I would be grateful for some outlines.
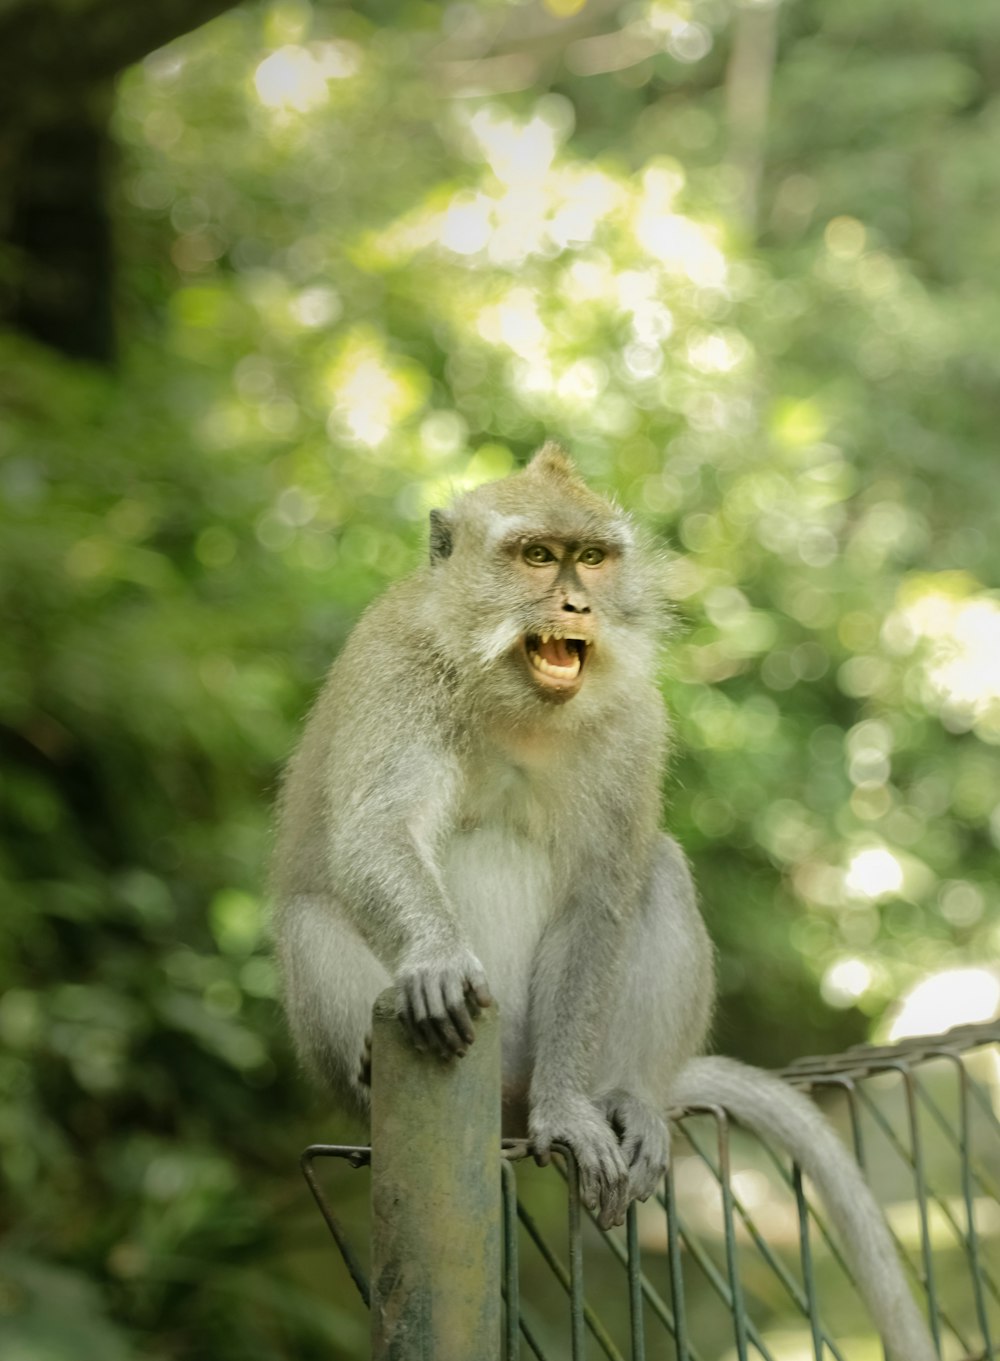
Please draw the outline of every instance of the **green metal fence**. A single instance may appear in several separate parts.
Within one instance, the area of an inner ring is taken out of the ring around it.
[[[671,1168],[655,1199],[630,1209],[625,1227],[603,1234],[580,1204],[569,1150],[544,1171],[535,1167],[524,1144],[508,1142],[497,1158],[498,1035],[481,1033],[463,1065],[427,1067],[399,1039],[388,1015],[382,1071],[384,1090],[375,1092],[372,1265],[348,1243],[331,1209],[318,1168],[327,1157],[366,1168],[373,1162],[368,1148],[316,1145],[303,1156],[308,1181],[360,1292],[373,1306],[373,1359],[467,1361],[523,1358],[691,1361],[876,1361],[882,1354],[838,1248],[797,1169],[777,1152],[731,1124],[723,1110],[709,1106],[676,1113]],[[943,1361],[1000,1360],[1000,1024],[798,1062],[784,1076],[812,1093],[855,1150],[887,1215]],[[387,1101],[393,1113],[391,1130],[384,1129]],[[396,1153],[384,1152],[387,1132]]]

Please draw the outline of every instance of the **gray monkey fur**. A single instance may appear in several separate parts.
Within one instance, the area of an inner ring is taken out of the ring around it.
[[[669,1157],[666,1111],[685,1104],[716,1103],[791,1153],[819,1188],[850,1252],[858,1280],[893,1361],[933,1361],[936,1353],[905,1282],[887,1227],[854,1161],[809,1100],[772,1076],[724,1058],[703,1058],[714,999],[713,957],[683,853],[658,827],[667,722],[654,675],[663,620],[661,563],[626,514],[588,488],[560,449],[547,444],[524,471],[465,494],[431,518],[430,561],[367,609],[333,666],[285,777],[275,860],[276,937],[292,1034],[305,1064],[359,1115],[367,1112],[364,1054],[374,998],[395,982],[400,1016],[415,1043],[453,1062],[473,1040],[475,1015],[495,997],[502,1017],[504,1129],[529,1136],[542,1159],[556,1140],[572,1146],[580,1166],[582,1196],[605,1226],[621,1222],[630,1200],[651,1195]],[[540,637],[552,628],[576,634],[583,643],[550,644]],[[535,645],[550,661],[550,675],[529,658]]]

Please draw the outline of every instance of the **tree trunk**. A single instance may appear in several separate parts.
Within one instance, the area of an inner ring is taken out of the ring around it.
[[[114,356],[114,254],[107,191],[114,150],[108,127],[116,74],[151,51],[232,7],[235,0],[73,0],[7,0],[0,21],[0,238],[0,321],[72,356],[110,363]]]
[[[113,296],[114,268],[106,189],[112,149],[105,119],[64,111],[61,117],[31,128],[22,142],[10,205],[9,241],[12,247],[15,279],[9,320],[14,327],[70,355],[100,361],[110,361],[114,354]]]

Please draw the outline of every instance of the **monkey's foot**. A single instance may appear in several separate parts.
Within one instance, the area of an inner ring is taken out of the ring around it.
[[[370,1088],[371,1084],[372,1040],[372,1035],[370,1031],[365,1035],[357,1075],[357,1080],[363,1087]]]
[[[585,1095],[569,1095],[545,1105],[536,1105],[530,1114],[529,1129],[534,1156],[542,1166],[549,1161],[552,1143],[563,1143],[569,1147],[577,1163],[581,1201],[595,1213],[600,1226],[605,1229],[623,1223],[629,1201],[634,1194],[630,1190],[630,1173],[615,1133],[605,1116]]]
[[[622,1155],[629,1168],[629,1199],[646,1200],[655,1190],[665,1172],[669,1156],[669,1131],[666,1121],[651,1104],[623,1089],[616,1089],[597,1099],[597,1106],[604,1114],[619,1139]]]

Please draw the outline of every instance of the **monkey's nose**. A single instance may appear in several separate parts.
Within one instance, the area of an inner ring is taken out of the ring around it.
[[[591,612],[590,606],[581,600],[570,596],[565,599],[562,608],[565,612],[588,614]]]

